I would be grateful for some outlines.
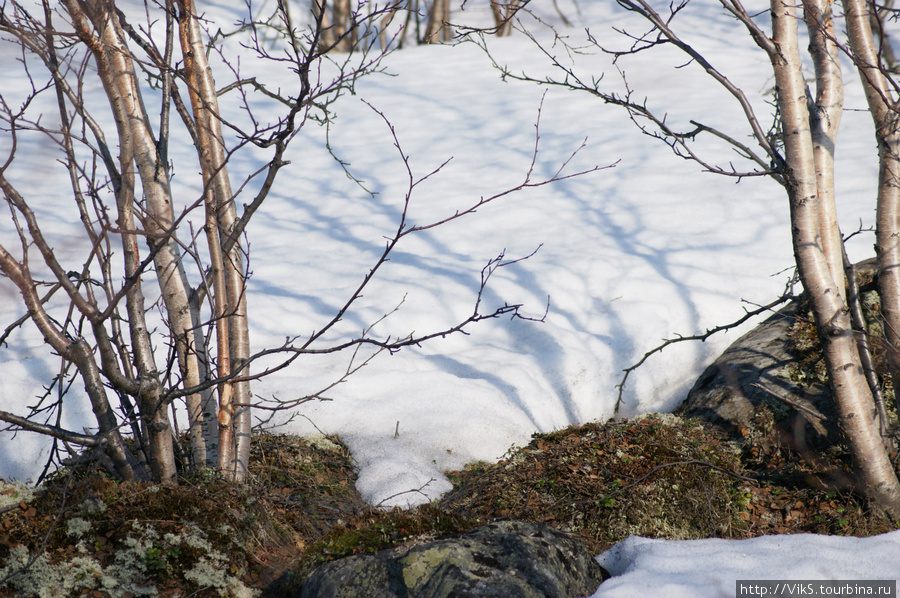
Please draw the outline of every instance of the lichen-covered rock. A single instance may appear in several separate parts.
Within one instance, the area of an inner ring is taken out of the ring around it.
[[[303,587],[302,598],[391,598],[396,597],[439,598],[566,598],[591,595],[607,575],[582,544],[569,536],[550,527],[531,523],[509,521],[490,524],[459,537],[381,551],[376,554],[354,556],[324,565],[312,573]]]

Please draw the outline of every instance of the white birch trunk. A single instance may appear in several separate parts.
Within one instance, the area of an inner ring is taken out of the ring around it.
[[[449,0],[433,0],[429,14],[429,18],[426,27],[424,38],[425,43],[436,43],[442,41],[450,41],[451,37],[451,31],[449,25],[450,14],[449,7]]]
[[[129,231],[135,230],[133,214],[134,180],[130,172],[133,163],[139,173],[149,216],[144,223],[151,248],[163,243],[156,260],[159,276],[170,279],[177,268],[169,244],[163,237],[171,227],[171,219],[165,211],[171,204],[166,183],[167,178],[158,162],[156,148],[143,105],[132,60],[111,4],[103,2],[77,3],[73,0],[66,0],[66,6],[78,33],[91,49],[117,126],[123,182],[117,201],[121,224]],[[142,419],[146,426],[150,445],[148,458],[155,478],[162,482],[172,482],[176,473],[172,432],[167,409],[161,400],[161,386],[144,314],[144,302],[139,280],[137,279],[126,298],[133,355],[141,384],[138,400]],[[126,232],[123,237],[127,276],[135,275],[139,261],[135,236]]]
[[[335,45],[335,33],[329,18],[325,0],[312,0],[311,5],[312,11],[315,18],[320,24],[320,28],[321,32],[318,39],[318,46],[320,50],[326,51]]]
[[[847,436],[863,489],[875,502],[895,516],[900,515],[900,484],[880,437],[875,416],[874,402],[861,366],[847,308],[832,277],[819,241],[818,189],[813,145],[798,43],[796,8],[790,0],[772,0],[773,40],[777,46],[772,54],[787,162],[785,176],[789,195],[793,245],[801,280],[812,304],[842,428]]]
[[[876,221],[876,251],[881,308],[885,323],[885,338],[892,350],[888,352],[892,376],[896,386],[900,378],[900,292],[900,182],[900,130],[893,88],[880,67],[878,53],[870,23],[870,4],[859,0],[843,0],[849,40],[856,67],[860,75],[870,111],[874,122],[879,153],[879,179]]]
[[[228,239],[237,219],[227,167],[227,155],[221,130],[216,92],[211,69],[206,59],[205,46],[192,0],[180,0],[181,10],[179,21],[180,35],[194,116],[197,125],[200,162],[208,195],[207,215],[218,223],[210,232],[210,254],[219,255],[223,243]],[[247,314],[245,279],[242,246],[236,241],[227,255],[222,256],[222,277],[216,276],[216,312],[224,316],[217,320],[217,326],[225,326],[218,332],[220,368],[223,362],[229,365],[228,374],[237,373],[239,378],[250,374],[243,367],[250,357],[249,328]],[[220,471],[234,481],[242,481],[246,475],[249,460],[251,423],[249,381],[229,382],[222,385],[218,420],[220,432]],[[221,346],[227,336],[227,347]],[[219,294],[224,287],[224,295]]]
[[[832,277],[842,300],[846,301],[846,288],[843,261],[843,241],[838,224],[834,186],[834,150],[843,109],[843,89],[838,47],[835,42],[833,17],[830,0],[806,0],[804,4],[806,22],[810,37],[810,51],[812,55],[816,74],[816,94],[810,121],[818,195],[820,243]]]

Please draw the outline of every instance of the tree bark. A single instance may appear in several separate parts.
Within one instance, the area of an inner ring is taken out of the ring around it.
[[[20,263],[0,244],[0,270],[17,286],[32,319],[42,334],[45,341],[61,356],[75,363],[83,383],[99,428],[98,436],[104,451],[114,464],[117,473],[125,479],[130,480],[140,476],[140,471],[125,445],[119,430],[100,377],[100,373],[89,347],[83,339],[70,340],[55,324],[45,310],[36,291],[36,286],[27,267],[27,258]],[[0,185],[9,199],[19,196],[0,172]],[[27,206],[16,206],[21,210]],[[34,230],[31,238],[35,237]]]
[[[816,94],[810,123],[818,194],[819,232],[823,252],[831,274],[842,300],[846,301],[845,271],[843,265],[843,239],[838,225],[834,184],[834,149],[843,109],[843,89],[838,47],[835,42],[833,17],[830,0],[805,0],[805,19],[810,38],[810,52],[813,58],[816,76]]]
[[[206,59],[205,48],[192,0],[179,0],[180,12],[179,19],[180,39],[199,144],[197,148],[205,185],[209,226],[216,224],[215,229],[206,232],[211,236],[211,253],[218,254],[237,222],[237,214],[227,168],[227,154],[221,130],[216,91],[211,69]],[[248,375],[245,365],[250,356],[249,331],[242,246],[236,241],[222,260],[222,277],[216,277],[216,311],[221,317],[217,320],[220,364],[228,363],[227,375],[236,374],[240,377]],[[219,468],[226,477],[239,482],[245,478],[249,459],[251,422],[249,381],[226,381],[221,387],[219,416],[220,438]],[[227,337],[227,347],[221,346]]]
[[[333,0],[333,15],[334,33],[336,41],[335,50],[342,52],[349,52],[356,44],[356,30],[353,25],[352,21],[353,17],[351,9],[351,4],[350,0]]]
[[[150,444],[148,457],[155,479],[164,482],[173,482],[177,473],[174,454],[173,437],[166,407],[163,403],[159,375],[144,315],[145,309],[138,266],[140,261],[137,239],[133,231],[137,230],[133,214],[134,186],[133,163],[139,174],[149,217],[144,220],[147,241],[155,255],[157,270],[168,306],[176,302],[186,306],[187,296],[182,285],[179,294],[173,296],[171,285],[165,282],[178,275],[178,251],[171,237],[171,201],[165,168],[158,159],[157,148],[142,101],[137,78],[123,32],[119,26],[112,3],[64,0],[78,35],[91,49],[116,123],[119,142],[122,183],[116,195],[128,278],[134,278],[126,296],[133,355],[140,383],[140,390],[137,397]]]
[[[333,47],[335,43],[335,31],[329,18],[325,0],[311,0],[311,6],[313,15],[317,22],[319,31],[318,40],[318,46],[321,51],[327,51]]]
[[[429,18],[426,27],[424,38],[424,43],[436,43],[442,41],[450,41],[452,35],[449,24],[450,17],[449,4],[449,0],[433,0],[429,14]]]
[[[861,485],[875,502],[894,516],[900,516],[900,485],[879,434],[873,399],[865,379],[852,329],[848,310],[838,291],[819,241],[819,194],[805,85],[802,74],[797,29],[796,7],[788,0],[772,0],[773,39],[776,49],[771,55],[775,76],[786,158],[785,179],[789,196],[793,246],[801,281],[812,304],[842,427],[848,438]]]
[[[900,379],[900,177],[900,123],[893,98],[893,90],[881,66],[870,23],[870,4],[859,0],[844,0],[844,9],[850,46],[855,64],[860,75],[869,108],[874,122],[879,153],[879,178],[876,220],[876,252],[881,308],[885,323],[885,338],[890,348],[888,352],[890,368],[895,385]]]
[[[512,28],[512,20],[519,7],[519,0],[490,0],[490,5],[494,18],[496,29],[496,36],[501,37],[510,35]]]

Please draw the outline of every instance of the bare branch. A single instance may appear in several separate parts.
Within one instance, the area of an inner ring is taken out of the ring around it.
[[[649,358],[672,344],[689,341],[704,341],[717,333],[729,330],[739,326],[750,319],[761,314],[769,312],[780,305],[795,298],[792,294],[787,293],[768,304],[749,311],[745,309],[745,314],[739,319],[727,324],[717,326],[708,330],[702,334],[687,336],[680,335],[670,339],[664,339],[662,343],[649,351],[638,361],[624,370],[624,375],[617,386],[618,390],[617,400],[613,411],[617,414],[622,404],[624,389],[630,374],[642,366]]]
[[[14,425],[24,430],[34,432],[83,446],[99,446],[102,442],[97,436],[81,434],[50,425],[46,424],[40,424],[30,419],[23,417],[4,411],[0,411],[0,420]]]

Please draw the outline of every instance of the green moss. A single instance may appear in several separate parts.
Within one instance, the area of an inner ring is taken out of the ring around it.
[[[472,514],[487,520],[499,517],[544,522],[578,535],[598,552],[631,534],[678,539],[713,537],[744,537],[748,535],[747,510],[750,499],[740,472],[742,452],[718,432],[697,420],[684,420],[672,414],[649,414],[618,422],[594,423],[536,436],[531,443],[476,477],[461,474],[461,484],[442,501],[447,510]]]
[[[315,562],[317,563],[363,552],[375,552],[381,549],[424,538],[436,538],[463,533],[478,525],[481,521],[474,521],[464,516],[446,512],[434,504],[427,504],[411,510],[371,511],[355,520],[336,528],[319,542],[310,548],[309,554],[316,555]]]
[[[294,437],[263,434],[255,438],[250,484],[238,488],[216,476],[203,476],[182,487],[117,483],[103,476],[85,476],[72,485],[63,477],[30,500],[27,510],[16,509],[0,518],[0,568],[11,573],[48,545],[28,573],[9,579],[0,596],[44,596],[53,583],[73,596],[93,590],[111,596],[193,595],[199,598],[218,596],[250,596],[265,585],[256,564],[271,558],[270,580],[278,576],[284,596],[299,588],[311,566],[344,556],[464,533],[491,520],[508,519],[542,522],[576,535],[596,554],[631,534],[663,538],[746,537],[768,533],[810,532],[872,534],[892,528],[866,511],[859,498],[836,491],[821,492],[802,486],[803,478],[817,472],[812,465],[771,456],[776,453],[755,449],[766,438],[745,437],[739,443],[701,422],[666,414],[648,414],[627,420],[589,424],[534,436],[529,446],[513,449],[498,463],[475,462],[462,471],[448,473],[456,488],[439,501],[411,510],[380,511],[364,505],[353,487],[353,460],[334,438],[312,444]],[[758,414],[760,430],[774,425],[775,416],[765,407]],[[842,461],[839,446],[820,456],[829,467]]]

